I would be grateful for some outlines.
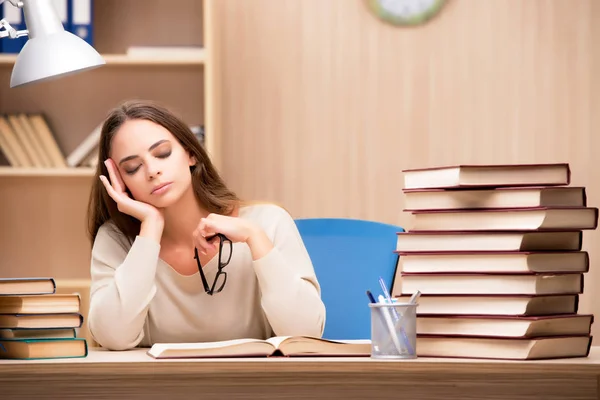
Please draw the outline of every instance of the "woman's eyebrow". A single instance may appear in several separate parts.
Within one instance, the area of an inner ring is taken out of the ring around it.
[[[166,140],[161,140],[151,145],[148,149],[148,151],[150,151],[162,144],[170,141]],[[119,165],[125,162],[139,157],[138,155],[131,155],[125,157],[119,161]]]

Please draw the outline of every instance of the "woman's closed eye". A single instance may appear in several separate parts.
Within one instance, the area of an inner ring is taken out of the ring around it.
[[[141,166],[141,164],[134,168],[126,168],[124,169],[126,173],[126,174],[131,175],[138,171]]]
[[[137,172],[140,168],[142,164],[140,164],[134,167],[128,167],[124,168],[126,174],[131,175],[132,175]],[[156,158],[164,159],[170,156],[172,152],[170,148],[169,150],[165,150],[155,155]]]
[[[163,151],[155,156],[158,158],[166,158],[170,156],[171,155],[171,151],[170,149],[166,151]]]

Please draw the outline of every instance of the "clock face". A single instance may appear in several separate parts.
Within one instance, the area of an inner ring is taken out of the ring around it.
[[[438,13],[442,6],[445,4],[446,0],[366,0],[369,7],[378,17],[387,22],[397,25],[414,25],[422,23],[428,20]]]

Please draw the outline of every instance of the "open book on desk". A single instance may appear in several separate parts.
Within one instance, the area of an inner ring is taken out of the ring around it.
[[[149,349],[148,354],[156,359],[175,358],[243,357],[305,356],[370,356],[371,350],[371,340],[330,340],[305,336],[280,336],[264,340],[258,339],[240,339],[214,342],[194,343],[156,343]]]

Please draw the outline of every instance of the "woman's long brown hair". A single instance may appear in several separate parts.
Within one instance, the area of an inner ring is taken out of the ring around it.
[[[127,101],[111,111],[102,126],[99,144],[99,159],[95,174],[88,205],[88,233],[93,244],[100,227],[108,221],[112,222],[131,244],[139,233],[141,222],[134,218],[119,211],[116,203],[108,194],[99,178],[101,174],[108,178],[108,172],[104,162],[109,156],[112,139],[118,130],[126,121],[134,119],[144,119],[160,125],[170,132],[197,162],[191,169],[193,191],[200,205],[208,212],[228,215],[234,210],[239,201],[238,197],[226,185],[214,166],[205,150],[187,125],[172,113],[161,105],[147,101]]]

